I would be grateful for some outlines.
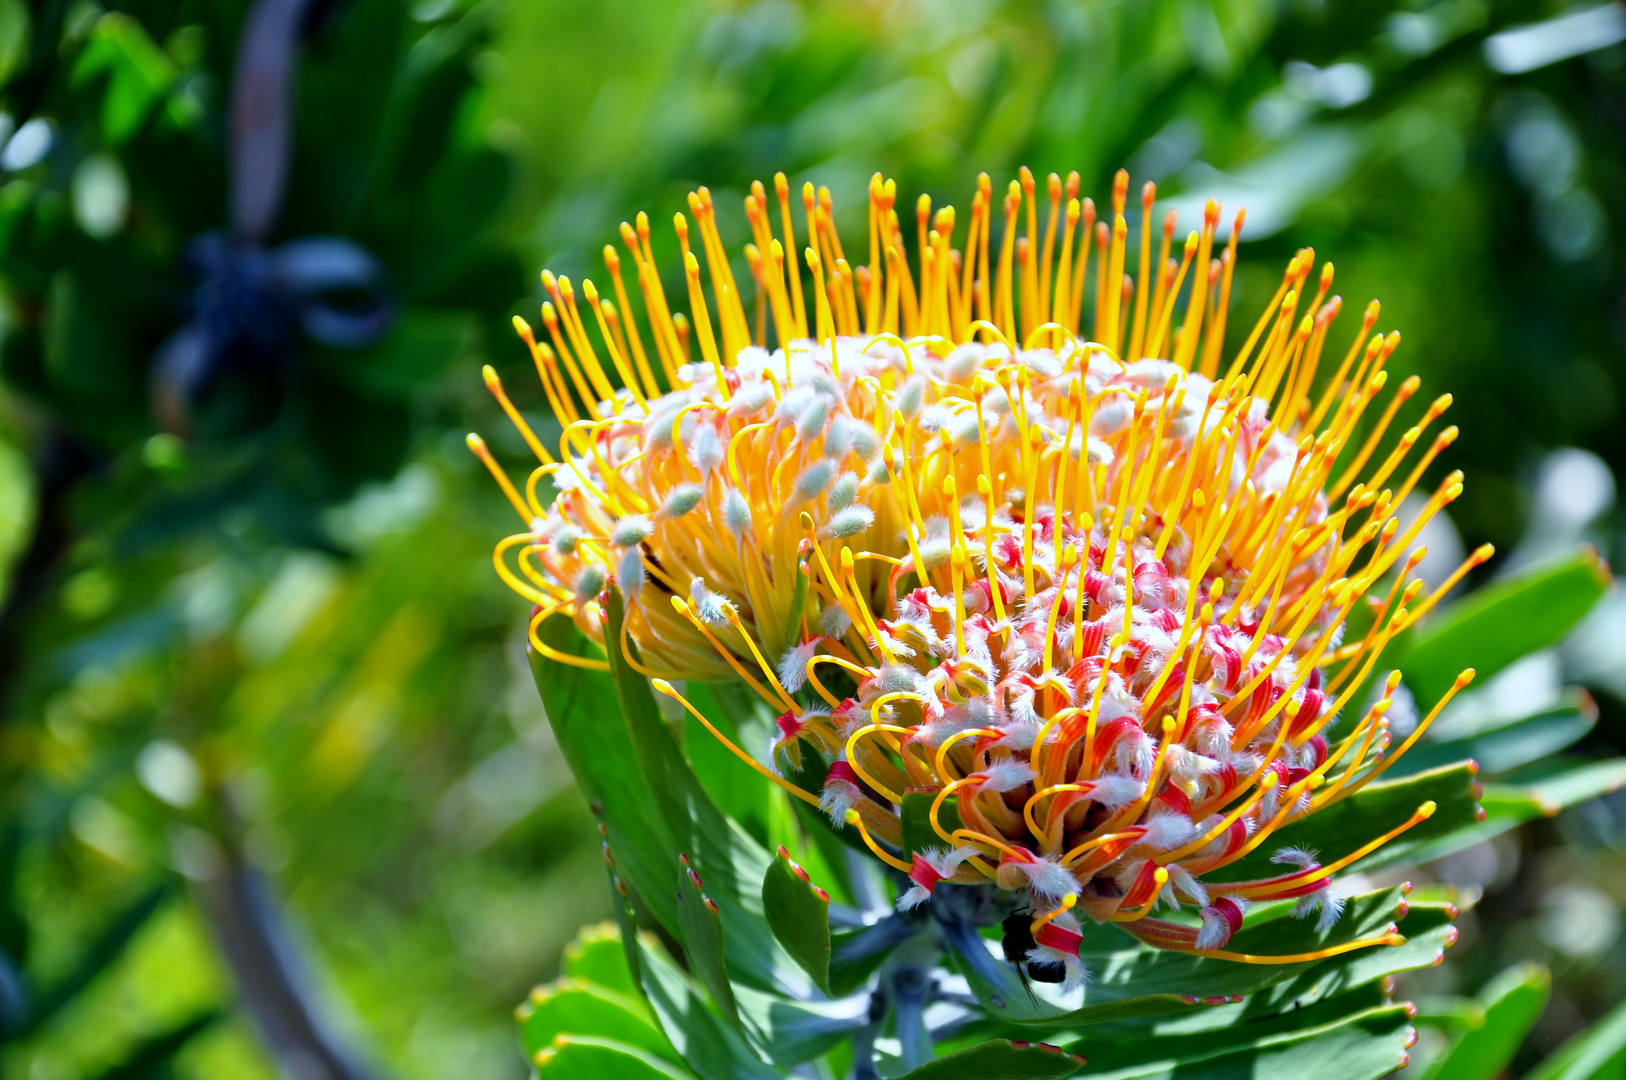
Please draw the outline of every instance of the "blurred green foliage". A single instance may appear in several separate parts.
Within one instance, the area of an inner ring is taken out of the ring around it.
[[[1236,307],[1257,310],[1298,245],[1336,260],[1346,322],[1374,295],[1406,340],[1391,367],[1425,381],[1402,421],[1448,390],[1463,436],[1435,467],[1469,474],[1453,516],[1467,543],[1532,544],[1541,456],[1563,445],[1589,448],[1619,475],[1626,458],[1618,407],[1626,377],[1626,47],[1616,44],[1521,73],[1491,68],[1487,37],[1564,11],[1537,0],[1329,3],[1312,0],[1161,0],[1141,3],[939,0],[356,1],[317,5],[298,73],[294,169],[274,239],[343,234],[380,256],[406,304],[394,334],[363,354],[307,348],[273,371],[235,372],[212,388],[199,438],[161,433],[148,407],[150,357],[184,319],[186,242],[226,223],[229,84],[245,4],[0,0],[0,302],[5,411],[0,421],[0,564],[13,568],[0,628],[0,804],[17,852],[0,911],[0,952],[37,987],[59,986],[97,935],[158,886],[165,898],[51,1022],[0,1049],[4,1074],[67,1080],[129,1064],[153,1075],[271,1077],[275,1059],[247,1017],[200,895],[221,859],[240,855],[267,872],[315,972],[314,998],[377,1072],[400,1077],[522,1075],[509,1010],[533,982],[551,976],[576,927],[608,913],[596,838],[529,684],[517,609],[490,572],[489,545],[508,513],[460,445],[467,427],[483,430],[506,461],[524,456],[478,382],[479,363],[496,363],[523,410],[546,412],[505,321],[536,312],[536,268],[591,275],[618,222],[648,208],[668,270],[677,249],[664,223],[696,183],[711,185],[731,247],[742,241],[745,186],[778,170],[831,186],[844,225],[855,227],[871,171],[963,206],[977,175],[1078,170],[1098,202],[1123,163],[1195,222],[1201,195],[1249,205]],[[1552,1001],[1514,1061],[1520,1071],[1626,994],[1618,898],[1626,894],[1626,805],[1603,798],[1451,857],[1433,875],[1465,905],[1463,946],[1410,992],[1470,995],[1517,960],[1553,965]],[[1626,746],[1617,690],[1596,685],[1602,716],[1580,755]],[[1618,513],[1573,527],[1619,560],[1626,532]]]

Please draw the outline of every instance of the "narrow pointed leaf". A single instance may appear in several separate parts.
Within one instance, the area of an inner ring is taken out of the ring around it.
[[[1076,1074],[1083,1063],[1082,1059],[1052,1045],[1020,1042],[1003,1039],[993,1039],[924,1064],[905,1074],[902,1080],[1048,1080]]]
[[[765,1064],[731,1025],[715,1012],[696,983],[656,946],[639,943],[637,949],[643,988],[663,1030],[688,1068],[703,1080],[778,1080],[781,1074]]]
[[[733,977],[760,987],[799,994],[811,989],[811,982],[777,944],[762,914],[760,884],[770,861],[769,853],[714,804],[685,760],[672,733],[657,708],[649,681],[630,667],[618,647],[608,651],[615,692],[643,778],[676,846],[664,866],[670,867],[678,854],[684,854],[705,882],[705,891],[718,907],[721,920],[728,928],[726,948]],[[612,586],[608,591],[606,639],[618,642],[622,615],[620,592]],[[670,871],[662,869],[654,879],[670,892]],[[627,643],[636,660],[636,648]]]
[[[736,988],[736,997],[742,1021],[752,1041],[775,1065],[783,1068],[809,1061],[852,1038],[852,1033],[869,1023],[869,1003],[867,995],[826,1002],[793,1002],[781,997],[742,986]]]
[[[634,781],[638,761],[627,726],[616,712],[611,678],[605,674],[551,661],[533,652],[531,658],[533,672],[552,730],[573,775],[604,824],[618,876],[635,889],[656,919],[670,932],[677,933],[675,900],[670,889],[652,887],[665,879],[676,846],[647,785]],[[555,616],[538,627],[539,637],[554,649],[572,655],[589,655],[588,643],[567,617]]]
[[[1527,962],[1511,968],[1493,979],[1480,994],[1478,1000],[1482,1013],[1479,1025],[1464,1029],[1445,1052],[1433,1062],[1425,1076],[1429,1080],[1493,1080],[1507,1067],[1524,1038],[1544,1010],[1551,991],[1551,976],[1546,967]]]
[[[1526,1076],[1523,1080],[1614,1080],[1626,1073],[1626,1002],[1617,1006],[1593,1025],[1567,1042],[1559,1050]]]

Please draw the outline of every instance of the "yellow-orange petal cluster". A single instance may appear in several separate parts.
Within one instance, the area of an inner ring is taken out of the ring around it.
[[[1157,946],[1250,960],[1224,950],[1249,901],[1297,897],[1303,912],[1338,917],[1330,876],[1390,837],[1322,866],[1311,852],[1282,849],[1278,876],[1217,884],[1205,877],[1268,843],[1276,830],[1374,781],[1426,728],[1430,715],[1398,749],[1387,746],[1394,677],[1353,720],[1344,716],[1391,638],[1427,611],[1488,549],[1425,597],[1415,579],[1419,530],[1462,490],[1451,473],[1403,529],[1397,512],[1456,429],[1447,428],[1414,454],[1451,399],[1443,395],[1386,451],[1385,435],[1419,381],[1384,392],[1398,334],[1378,335],[1373,301],[1348,347],[1329,353],[1333,269],[1305,249],[1289,262],[1276,294],[1228,361],[1224,354],[1240,212],[1220,244],[1220,210],[1212,202],[1174,259],[1172,211],[1154,241],[1153,185],[1143,189],[1137,276],[1127,274],[1126,174],[1119,172],[1102,221],[1076,181],[1049,177],[1046,208],[1025,168],[995,210],[983,175],[962,237],[952,208],[917,202],[912,244],[900,224],[892,182],[871,180],[866,263],[844,255],[828,192],[803,187],[800,259],[788,182],[745,196],[748,280],[735,277],[705,188],[674,221],[685,264],[687,318],[664,295],[645,216],[622,228],[652,345],[647,347],[614,248],[604,249],[615,298],[544,272],[546,343],[516,319],[563,432],[557,452],[542,444],[487,368],[487,382],[540,461],[521,492],[471,435],[525,525],[496,548],[497,571],[533,604],[532,646],[566,663],[606,664],[553,652],[535,629],[560,613],[692,710],[673,680],[739,679],[781,713],[767,758],[733,750],[790,792],[856,827],[878,857],[910,876],[901,905],[925,902],[938,882],[988,883],[1029,897],[1038,953],[1078,975],[1079,917],[1116,922]],[[908,792],[924,794],[941,847],[905,852],[901,812]],[[605,641],[601,595],[614,586],[626,600],[618,638]],[[1150,917],[1159,902],[1196,907],[1200,928]],[[1362,605],[1362,633],[1345,640],[1346,621]]]

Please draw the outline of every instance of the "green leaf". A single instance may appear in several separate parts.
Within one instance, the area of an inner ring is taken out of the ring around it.
[[[1559,1050],[1526,1076],[1525,1080],[1616,1080],[1626,1072],[1626,1002],[1616,1007],[1586,1030],[1569,1040]]]
[[[1494,775],[1525,766],[1566,748],[1586,736],[1596,724],[1597,708],[1589,697],[1581,695],[1573,702],[1466,738],[1416,745],[1384,775],[1397,778],[1471,758],[1479,765],[1483,774]]]
[[[711,1009],[696,983],[656,946],[639,942],[636,947],[643,988],[663,1030],[686,1065],[704,1080],[779,1080],[780,1074],[763,1063],[736,1031]]]
[[[1278,876],[1284,868],[1270,861],[1272,854],[1285,847],[1296,847],[1315,852],[1323,864],[1337,860],[1405,822],[1425,801],[1437,804],[1434,814],[1351,865],[1345,873],[1364,872],[1405,858],[1457,830],[1473,827],[1480,818],[1475,795],[1475,767],[1465,762],[1395,780],[1385,778],[1281,828],[1247,856],[1204,877],[1210,881],[1238,881]]]
[[[639,899],[667,931],[677,934],[677,913],[674,890],[666,886],[677,847],[647,785],[635,781],[637,757],[626,726],[614,712],[614,694],[609,675],[546,659],[533,651],[530,661],[549,721],[568,765],[605,828],[617,875],[638,891]],[[567,617],[555,616],[538,627],[539,638],[553,649],[574,656],[591,655],[588,643]]]
[[[211,1010],[192,1017],[141,1041],[127,1053],[120,1063],[86,1080],[144,1080],[171,1075],[170,1064],[192,1039],[213,1025],[222,1016],[219,1012]]]
[[[628,767],[636,760],[661,821],[666,822],[677,845],[671,855],[684,854],[704,881],[707,895],[718,905],[721,921],[728,927],[726,942],[728,964],[734,977],[762,988],[800,996],[812,990],[811,982],[778,945],[762,914],[760,884],[771,860],[766,850],[716,807],[694,775],[656,705],[649,681],[630,667],[618,647],[607,650],[616,700],[636,755],[623,760]],[[619,590],[612,584],[606,609],[606,641],[617,642],[623,617]],[[654,887],[669,887],[670,877],[664,869],[653,878]],[[628,647],[636,659],[636,650],[629,640]]]
[[[1551,975],[1545,967],[1535,963],[1525,963],[1508,969],[1492,980],[1477,997],[1481,1012],[1480,1023],[1463,1030],[1447,1051],[1434,1061],[1424,1076],[1431,1080],[1493,1080],[1507,1067],[1525,1036],[1540,1016],[1550,995]]]
[[[752,1040],[776,1066],[786,1067],[808,1061],[851,1039],[852,1033],[868,1024],[869,997],[861,996],[827,1002],[792,1002],[777,996],[742,986],[735,989],[741,1017]]]
[[[1006,1039],[992,1039],[927,1063],[905,1074],[903,1080],[1044,1080],[1074,1075],[1083,1063],[1082,1059],[1052,1045],[1017,1042]]]
[[[114,146],[122,145],[138,132],[155,106],[160,103],[177,76],[174,63],[133,16],[120,12],[109,12],[99,19],[73,70],[72,82],[77,87],[107,72],[110,76],[102,111],[103,136]]]
[[[748,829],[755,838],[766,845],[771,786],[685,710],[683,718],[683,748],[690,765],[705,791],[722,811]],[[766,728],[754,712],[724,706],[721,701],[728,696],[722,686],[691,682],[684,691],[688,700],[739,747],[762,746],[766,741]]]
[[[640,992],[624,951],[621,933],[613,923],[603,923],[583,928],[565,949],[562,960],[562,969],[568,977],[597,985],[629,997],[636,997]]]
[[[1476,668],[1476,680],[1484,681],[1527,654],[1557,644],[1580,621],[1609,587],[1612,579],[1596,552],[1590,548],[1543,563],[1511,578],[1478,590],[1427,622],[1404,655],[1397,658],[1407,686],[1425,708],[1431,705],[1449,689],[1463,668]]]
[[[828,916],[829,896],[824,890],[812,884],[805,872],[790,859],[782,846],[764,876],[762,890],[763,909],[769,925],[781,945],[824,992],[829,993],[831,938]]]
[[[688,1080],[692,1074],[636,1047],[609,1039],[577,1035],[560,1035],[551,1045],[533,1056],[537,1075],[544,1080],[574,1080],[590,1076],[597,1080]]]
[[[528,1060],[534,1061],[551,1047],[559,1036],[585,1036],[613,1039],[674,1063],[682,1063],[669,1041],[644,1013],[642,1003],[599,986],[570,979],[563,979],[549,985],[537,987],[516,1011],[522,1043]]]
[[[907,855],[932,847],[947,847],[946,843],[932,826],[930,812],[938,792],[931,790],[906,790],[901,808],[901,825],[904,850]],[[954,799],[945,799],[938,810],[938,823],[951,834],[963,826]]]
[[[1504,833],[1528,821],[1553,817],[1566,808],[1626,786],[1626,758],[1581,764],[1563,759],[1543,763],[1536,769],[1519,771],[1524,783],[1486,784],[1480,802],[1486,816],[1482,821],[1439,838],[1408,854],[1413,861],[1424,862],[1443,857]]]
[[[739,1024],[738,1010],[724,961],[724,938],[719,906],[703,892],[702,881],[693,869],[684,861],[678,876],[677,896],[679,909],[679,921],[690,971],[709,992],[714,1002],[733,1023]]]
[[[113,918],[103,933],[88,946],[67,973],[40,993],[18,1034],[37,1030],[116,962],[134,938],[168,898],[168,886],[160,885],[146,893]]]
[[[1457,938],[1455,908],[1442,903],[1406,903],[1404,915],[1398,919],[1397,928],[1406,941],[1401,945],[1361,949],[1306,966],[1296,973],[1247,995],[1241,1002],[1207,1006],[1168,1018],[1126,1021],[1097,1028],[1106,1032],[1139,1030],[1159,1036],[1214,1030],[1306,1007],[1339,994],[1346,998],[1357,988],[1377,988],[1384,977],[1438,963]]]
[[[1080,955],[1092,974],[1079,1008],[1036,985],[1024,987],[1014,967],[993,951],[993,944],[964,927],[945,926],[945,935],[964,973],[991,1018],[1016,1023],[1061,1027],[1115,1023],[1211,1008],[1194,1004],[1194,999],[1254,996],[1279,983],[1297,980],[1296,991],[1307,996],[1332,992],[1434,960],[1447,936],[1442,926],[1446,912],[1441,908],[1420,919],[1418,929],[1437,938],[1399,946],[1376,945],[1327,959],[1293,964],[1249,964],[1179,952],[1158,950],[1139,943],[1126,947],[1127,936],[1113,927],[1087,927]],[[1350,898],[1341,919],[1325,932],[1317,930],[1313,919],[1290,918],[1292,903],[1263,904],[1253,910],[1226,950],[1263,956],[1304,954],[1383,933],[1402,911],[1404,892],[1396,888]],[[1254,1010],[1268,1011],[1297,999],[1262,997]]]
[[[26,61],[29,50],[31,28],[28,7],[20,0],[0,0],[0,85],[4,84]]]
[[[1135,1043],[1120,1056],[1100,1052],[1088,1041],[1077,1046],[1091,1059],[1080,1075],[1109,1080],[1247,1080],[1254,1077],[1292,1076],[1293,1080],[1374,1080],[1404,1066],[1412,1031],[1406,1006],[1388,1005],[1368,1009],[1335,1021],[1310,1025],[1315,1010],[1289,1015],[1258,1025],[1243,1025],[1221,1040],[1209,1035]],[[1238,1046],[1236,1036],[1246,1040]]]

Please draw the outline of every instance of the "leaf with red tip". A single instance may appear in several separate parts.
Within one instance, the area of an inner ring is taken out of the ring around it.
[[[738,1028],[739,1022],[738,1010],[724,960],[724,932],[717,906],[703,891],[703,882],[686,861],[681,863],[677,877],[678,922],[683,935],[684,951],[691,973],[704,986],[721,1012]]]
[[[831,938],[828,918],[829,896],[824,890],[812,884],[805,873],[789,857],[785,849],[781,846],[769,866],[762,883],[762,898],[765,917],[777,940],[824,992],[830,994],[829,977]]]

